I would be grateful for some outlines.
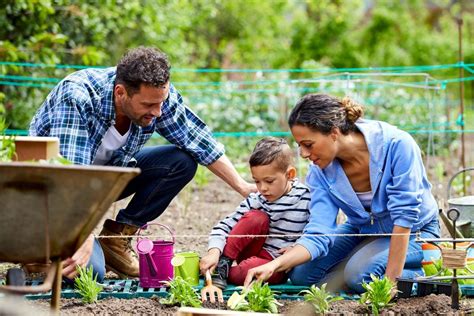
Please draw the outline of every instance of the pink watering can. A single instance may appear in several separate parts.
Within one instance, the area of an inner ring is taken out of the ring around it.
[[[167,226],[156,223],[151,223],[140,228],[137,234],[140,236],[140,231],[147,226],[154,225],[160,226],[167,230],[171,235],[171,241],[161,240],[155,240],[153,241],[145,237],[138,237],[137,245],[136,246],[139,259],[139,278],[140,286],[144,288],[151,288],[162,287],[164,286],[163,281],[170,281],[173,277],[173,267],[171,264],[171,260],[173,257],[173,246],[175,242],[174,233]]]

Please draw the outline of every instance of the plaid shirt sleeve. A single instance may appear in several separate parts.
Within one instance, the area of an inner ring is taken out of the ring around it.
[[[47,136],[58,137],[60,141],[60,151],[61,155],[78,165],[86,165],[91,164],[91,145],[87,127],[87,120],[91,107],[91,99],[86,88],[76,83],[68,81],[62,81],[49,95],[31,122],[29,133],[33,136]]]
[[[217,142],[208,126],[194,113],[184,104],[181,96],[171,84],[168,100],[164,104],[162,108],[162,116],[157,120],[156,131],[173,144],[190,153],[196,160],[200,164],[206,166],[213,163],[224,154],[224,150],[223,145]]]

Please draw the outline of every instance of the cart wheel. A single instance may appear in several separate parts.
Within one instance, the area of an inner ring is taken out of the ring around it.
[[[20,286],[24,286],[25,284],[25,277],[26,277],[24,272],[23,269],[17,268],[12,268],[7,271],[6,278],[6,283],[7,285]]]

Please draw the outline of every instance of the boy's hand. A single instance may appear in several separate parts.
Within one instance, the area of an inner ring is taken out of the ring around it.
[[[211,275],[217,265],[221,254],[219,249],[217,248],[211,248],[208,252],[208,254],[203,257],[200,261],[200,271],[202,275],[205,275],[206,271],[210,269]]]

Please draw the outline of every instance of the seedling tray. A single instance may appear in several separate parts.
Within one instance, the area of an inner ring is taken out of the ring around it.
[[[430,294],[444,294],[451,297],[452,290],[451,283],[436,281],[431,281],[425,280],[421,281],[417,281],[410,279],[399,279],[397,285],[399,292],[397,297],[405,298],[417,296],[419,297],[426,296]],[[474,297],[474,285],[459,285],[462,295],[469,297]]]
[[[156,288],[143,288],[139,286],[139,281],[134,279],[130,279],[126,280],[105,280],[103,284],[105,289],[99,294],[99,299],[111,297],[129,299],[143,297],[167,297],[168,293],[166,287]],[[288,282],[288,283],[270,286],[271,289],[276,292],[276,298],[286,300],[303,300],[302,296],[297,294],[304,290],[310,287],[302,286],[296,286]],[[61,294],[61,298],[80,298],[79,294],[75,291],[73,286],[64,282],[63,283]],[[234,291],[240,291],[240,287],[233,285],[229,285],[223,292],[224,299],[228,299]],[[31,294],[25,296],[25,297],[32,300],[41,299],[49,299],[52,293],[48,292],[49,293]],[[358,299],[359,295],[353,295],[344,292],[337,294],[348,300]],[[199,285],[193,288],[200,290],[204,285],[203,279],[200,279]],[[42,281],[33,281],[28,283],[33,286],[40,285]]]

